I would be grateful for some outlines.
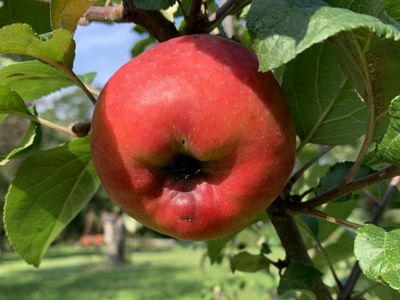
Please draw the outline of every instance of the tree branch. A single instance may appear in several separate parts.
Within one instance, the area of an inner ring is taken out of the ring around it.
[[[164,17],[161,12],[157,11],[153,11],[140,9],[136,8],[132,0],[123,0],[124,13],[123,14],[123,21],[130,21],[142,26],[153,36],[159,41],[162,42],[180,35],[173,23]]]
[[[397,189],[397,187],[400,183],[400,176],[395,176],[390,182],[389,186],[386,190],[379,204],[375,209],[373,213],[372,219],[372,223],[378,225],[383,215],[384,210],[387,205],[392,198],[394,193]],[[341,292],[338,297],[338,300],[345,300],[350,299],[351,295],[360,275],[361,275],[361,270],[357,261],[354,265],[352,270]]]
[[[187,22],[184,31],[186,34],[205,33],[206,33],[205,28],[207,26],[205,26],[208,21],[208,19],[206,15],[201,11],[201,7],[204,1],[200,0],[193,0],[191,6],[190,11],[187,17]]]
[[[392,165],[380,171],[376,172],[343,186],[341,185],[333,189],[311,199],[309,201],[297,203],[289,203],[288,205],[291,210],[298,211],[304,211],[309,210],[321,205],[330,201],[349,194],[354,191],[365,187],[380,181],[391,178],[400,174],[400,168]]]
[[[79,23],[82,25],[82,24],[86,24],[91,21],[98,21],[115,22],[122,21],[123,17],[123,6],[121,3],[120,5],[112,6],[108,6],[104,7],[96,6],[89,7],[89,8],[81,19]]]
[[[132,22],[142,26],[159,41],[161,42],[180,35],[173,23],[163,16],[162,12],[140,9],[135,7],[132,0],[123,0],[123,3],[115,6],[109,6],[105,7],[101,6],[93,6],[88,9],[80,21],[81,25],[91,21],[112,22]]]
[[[285,209],[285,204],[282,199],[278,198],[273,203],[267,210],[267,212],[285,250],[287,259],[292,260],[299,261],[309,266],[313,266],[312,262],[310,258],[298,228],[292,216],[289,215]],[[320,278],[313,287],[313,291],[318,299],[332,299],[329,292]]]

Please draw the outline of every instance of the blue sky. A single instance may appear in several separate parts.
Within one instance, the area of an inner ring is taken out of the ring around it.
[[[134,24],[128,23],[126,24],[122,23],[110,25],[102,23],[94,23],[87,26],[79,26],[76,31],[75,35],[76,45],[76,56],[74,64],[74,71],[78,74],[82,74],[95,71],[97,74],[95,85],[104,85],[111,75],[123,65],[131,59],[130,51],[139,36],[132,29]]]

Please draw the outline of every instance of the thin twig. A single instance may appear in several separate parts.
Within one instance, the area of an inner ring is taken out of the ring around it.
[[[329,257],[318,238],[318,237],[313,235],[314,238],[316,242],[316,247],[318,251],[320,251],[323,255],[328,264],[328,266],[333,276],[337,287],[337,291],[339,292],[342,288],[342,284],[337,274],[331,261]]]
[[[219,8],[213,17],[213,18],[207,25],[207,32],[211,31],[218,26],[219,23],[228,15],[235,14],[240,11],[246,6],[251,3],[251,0],[244,0],[240,2],[235,0],[228,0]]]
[[[395,176],[390,182],[390,183],[377,207],[375,209],[373,213],[372,219],[372,223],[378,225],[383,215],[384,210],[387,205],[392,198],[394,193],[397,189],[397,187],[400,183],[400,176]],[[353,267],[351,272],[341,292],[338,297],[338,300],[345,300],[350,299],[351,295],[360,275],[361,275],[361,270],[359,266],[358,262],[356,262]]]
[[[326,146],[318,153],[308,161],[299,169],[291,176],[285,188],[286,191],[290,191],[292,187],[303,174],[317,161],[324,155],[331,150],[334,146]]]
[[[349,194],[352,192],[370,185],[383,180],[391,178],[400,174],[400,168],[396,166],[389,166],[389,167],[371,174],[360,179],[354,181],[344,186],[339,186],[328,191],[309,200],[305,202],[297,203],[289,203],[289,209],[297,211],[304,211],[309,210],[321,205],[330,201]]]
[[[389,186],[386,191],[378,205],[375,209],[373,214],[372,221],[373,224],[378,224],[380,221],[383,215],[384,210],[387,205],[392,198],[394,193],[397,189],[398,184],[399,186],[400,180],[400,176],[396,176],[390,181]]]
[[[314,209],[306,211],[305,210],[304,214],[316,217],[324,220],[337,225],[342,225],[353,230],[354,230],[358,229],[361,225],[344,220],[341,220],[328,215],[318,210]]]
[[[132,22],[142,26],[153,36],[159,41],[165,41],[179,35],[179,33],[173,23],[168,20],[161,12],[141,9],[135,7],[133,1],[128,0],[124,0],[122,4],[104,7],[102,6],[93,6],[88,9],[80,20],[80,24],[86,24],[91,21],[108,22]]]
[[[69,129],[42,118],[34,115],[20,114],[21,116],[30,120],[34,122],[38,123],[42,125],[61,132],[67,135],[76,137],[74,136],[77,136]]]

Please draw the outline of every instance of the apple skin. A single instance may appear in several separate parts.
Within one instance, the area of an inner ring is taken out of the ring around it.
[[[259,214],[268,207],[282,190],[293,168],[295,155],[295,132],[288,109],[279,86],[271,73],[258,73],[258,60],[251,51],[239,44],[224,38],[202,34],[175,38],[155,46],[130,61],[114,74],[102,91],[95,109],[92,123],[91,146],[94,163],[106,192],[128,214],[145,225],[157,231],[180,239],[193,240],[209,240],[232,234],[246,226]]]

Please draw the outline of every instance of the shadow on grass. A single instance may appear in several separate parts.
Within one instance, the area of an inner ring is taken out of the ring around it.
[[[150,262],[141,264],[132,264],[118,267],[114,267],[104,264],[89,264],[47,269],[17,271],[0,279],[1,299],[14,300],[31,300],[42,299],[51,300],[60,299],[67,300],[71,299],[76,300],[83,299],[87,300],[130,299],[150,300],[157,299],[180,299],[184,296],[197,299],[202,288],[202,283],[193,278],[187,277],[187,268],[183,267],[163,266],[152,265]]]

